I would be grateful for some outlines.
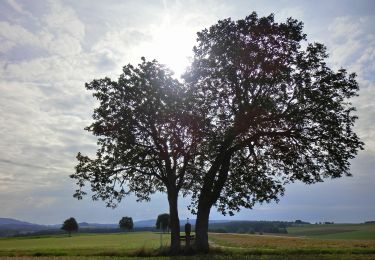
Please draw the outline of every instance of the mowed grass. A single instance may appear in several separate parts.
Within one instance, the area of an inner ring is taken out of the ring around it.
[[[313,238],[326,239],[354,239],[375,240],[375,224],[339,224],[317,225],[311,224],[313,225],[304,225],[293,227],[288,227],[288,234],[292,236],[304,236]]]
[[[47,255],[62,256],[67,255],[71,256],[110,255],[127,255],[140,250],[153,250],[160,247],[160,234],[149,232],[129,232],[131,233],[101,234],[77,234],[70,237],[65,235],[55,236],[25,237],[6,238],[0,239],[0,255],[5,256],[40,255]],[[169,245],[170,238],[168,234],[163,234],[163,245],[165,246]]]

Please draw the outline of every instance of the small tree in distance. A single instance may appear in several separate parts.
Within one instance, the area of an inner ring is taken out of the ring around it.
[[[71,236],[71,232],[74,231],[74,232],[78,231],[79,226],[78,225],[78,224],[75,219],[76,218],[71,217],[71,218],[65,220],[61,228],[63,230],[67,231],[69,235],[70,236]]]
[[[161,229],[164,232],[169,231],[170,222],[170,218],[168,213],[166,213],[158,215],[156,223],[156,227],[157,229]]]
[[[133,229],[133,221],[131,217],[123,217],[119,222],[119,226],[120,228],[125,230],[129,230]]]

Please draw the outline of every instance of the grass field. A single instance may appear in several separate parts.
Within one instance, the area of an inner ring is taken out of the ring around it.
[[[294,236],[304,236],[313,238],[332,239],[375,239],[375,224],[352,224],[316,225],[305,225],[293,227],[289,227],[288,230],[289,235]]]
[[[266,259],[364,259],[375,259],[375,241],[374,237],[375,225],[315,225],[292,227],[288,236],[233,234],[217,234],[213,233],[209,235],[212,251],[209,255],[188,256],[180,257],[179,259]],[[54,259],[77,259],[125,259],[136,256],[140,257],[153,256],[153,259],[170,259],[169,257],[160,255],[160,234],[151,232],[130,232],[132,233],[100,234],[77,234],[70,237],[65,235],[51,236],[3,238],[0,241],[0,259],[22,260],[35,259],[45,260]],[[169,234],[163,234],[163,246],[169,245]]]
[[[53,236],[27,237],[4,238],[0,240],[0,255],[3,256],[41,255],[65,256],[63,255],[76,256],[104,255],[125,255],[141,249],[150,250],[156,249],[160,247],[160,234],[149,232],[132,232],[124,234],[119,233],[113,234],[79,234],[69,237],[65,235]],[[169,235],[165,234],[164,233],[163,238],[164,245],[169,244]]]

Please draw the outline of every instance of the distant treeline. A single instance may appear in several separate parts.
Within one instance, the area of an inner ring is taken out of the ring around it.
[[[295,222],[273,221],[232,221],[234,222],[219,223],[209,224],[209,232],[224,233],[246,233],[253,234],[258,233],[262,234],[263,233],[270,233],[287,234],[287,227],[295,224]]]
[[[0,227],[0,237],[3,237],[18,236],[16,235],[21,236],[36,232],[41,232],[44,230],[46,230],[46,228],[43,229],[43,228],[33,226],[27,227],[29,226],[22,226],[18,228],[12,227],[13,228],[8,228],[1,226]]]
[[[293,222],[279,221],[236,221],[214,222],[209,224],[209,232],[224,233],[244,233],[255,234],[268,233],[287,234],[287,227],[307,224],[311,223],[299,220]],[[35,230],[24,228],[8,230],[0,228],[0,237],[9,236],[35,236],[54,235],[63,234],[67,233],[59,228],[52,228],[44,227],[43,229]],[[84,225],[80,225],[77,233],[118,233],[125,232],[119,228],[109,227],[93,227],[95,226],[88,227]],[[157,227],[135,227],[130,231],[125,231],[126,232],[134,232],[145,231],[157,232],[161,231],[155,228]],[[184,222],[181,220],[181,232],[184,232]],[[192,228],[193,232],[195,228],[193,224]]]

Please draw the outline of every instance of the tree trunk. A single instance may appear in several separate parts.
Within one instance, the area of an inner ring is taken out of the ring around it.
[[[199,199],[197,216],[196,225],[196,251],[204,253],[208,253],[209,249],[208,237],[208,233],[209,217],[211,206],[216,202],[219,197],[225,183],[227,179],[230,162],[230,154],[229,154],[222,158],[218,176],[216,182],[205,182],[205,184],[201,191],[201,194]],[[209,178],[216,175],[212,173],[214,175],[206,177]]]
[[[199,202],[197,216],[195,230],[196,238],[195,245],[197,252],[204,253],[208,253],[209,249],[208,238],[208,232],[209,218],[210,210],[212,205],[205,201],[203,200]]]
[[[180,251],[180,225],[178,213],[178,193],[174,190],[176,189],[168,189],[168,199],[169,203],[170,219],[171,238],[170,253],[173,255],[177,255]]]

